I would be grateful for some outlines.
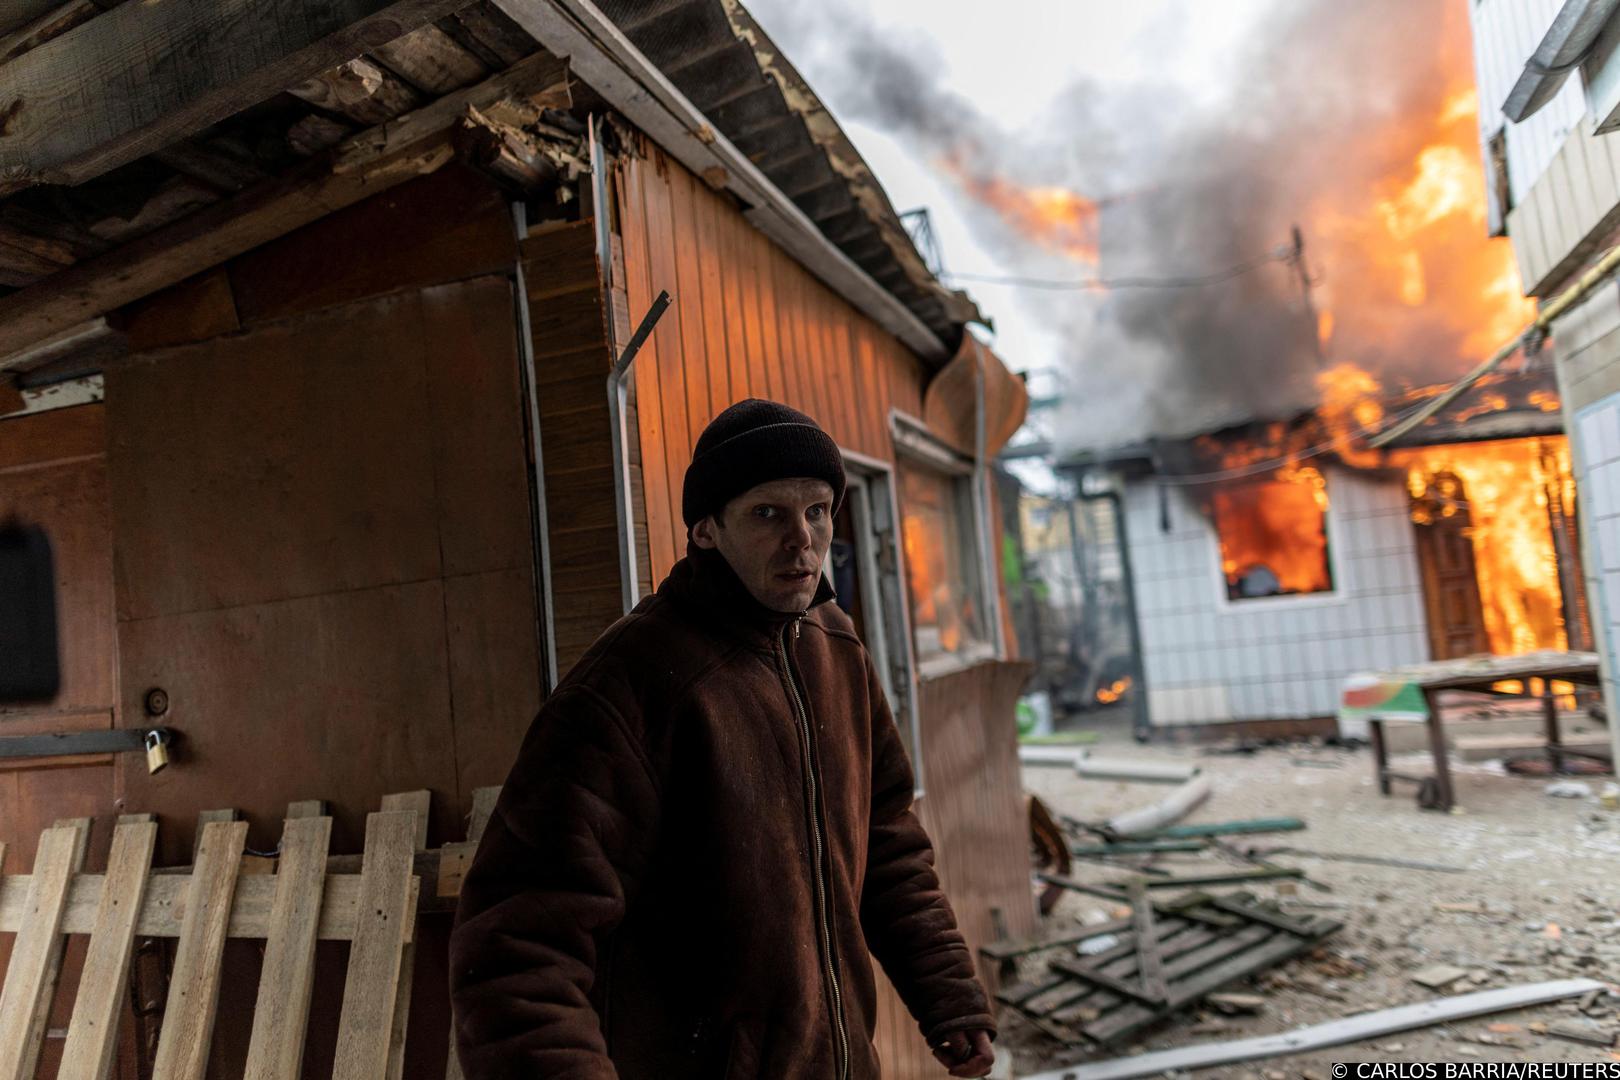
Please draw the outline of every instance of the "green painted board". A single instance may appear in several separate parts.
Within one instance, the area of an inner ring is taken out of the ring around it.
[[[1230,822],[1172,826],[1152,833],[1142,839],[1151,840],[1188,838],[1232,834],[1296,831],[1306,829],[1306,822],[1297,818],[1260,818]]]

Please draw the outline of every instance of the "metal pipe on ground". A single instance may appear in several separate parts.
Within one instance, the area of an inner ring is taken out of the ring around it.
[[[1184,783],[1199,775],[1201,770],[1196,766],[1167,763],[1144,762],[1119,759],[1105,759],[1083,756],[1075,761],[1075,769],[1078,775],[1089,779],[1135,781],[1157,783]]]
[[[1128,1080],[1159,1075],[1174,1070],[1190,1070],[1307,1052],[1457,1020],[1565,999],[1603,988],[1605,984],[1591,979],[1570,979],[1485,991],[1393,1008],[1256,1038],[1201,1044],[1119,1059],[1089,1062],[1023,1077],[1023,1080]]]
[[[1114,836],[1131,837],[1155,832],[1185,817],[1211,796],[1213,789],[1209,776],[1198,775],[1179,786],[1163,799],[1149,806],[1117,815],[1106,822],[1106,829]]]

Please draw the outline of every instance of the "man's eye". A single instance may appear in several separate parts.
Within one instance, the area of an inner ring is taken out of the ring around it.
[[[768,519],[775,516],[775,508],[768,506],[757,506],[754,511],[755,515],[763,519]]]
[[[825,507],[821,505],[817,505],[812,507],[808,510],[807,515],[811,520],[819,520],[825,515]]]

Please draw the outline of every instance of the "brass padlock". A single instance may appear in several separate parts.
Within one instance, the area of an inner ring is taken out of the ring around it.
[[[170,763],[169,746],[172,737],[167,729],[157,728],[146,732],[144,739],[149,774],[157,774]]]

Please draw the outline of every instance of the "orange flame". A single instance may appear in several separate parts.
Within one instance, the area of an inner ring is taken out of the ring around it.
[[[1504,655],[1567,647],[1556,548],[1548,513],[1549,498],[1560,500],[1566,513],[1574,507],[1574,484],[1567,439],[1559,436],[1454,445],[1396,452],[1392,460],[1407,469],[1409,490],[1414,499],[1413,520],[1420,525],[1466,512],[1488,639],[1492,653]]]
[[[952,156],[943,163],[970,196],[995,210],[1003,220],[1027,239],[1079,262],[1094,266],[1098,260],[1098,204],[1068,189],[1053,186],[1022,187],[1004,177],[981,175],[966,167],[959,158]]]
[[[1381,134],[1380,144],[1410,147],[1396,158],[1401,162],[1367,198],[1357,189],[1325,191],[1305,217],[1317,253],[1313,261],[1326,269],[1319,302],[1336,311],[1336,352],[1359,359],[1381,356],[1385,373],[1397,375],[1430,361],[1436,349],[1450,348],[1456,357],[1456,374],[1495,349],[1536,317],[1534,302],[1523,295],[1509,242],[1485,236],[1486,198],[1476,125],[1477,100],[1471,68],[1460,64],[1445,74],[1454,85],[1434,114],[1403,117],[1397,129]]]
[[[1114,681],[1109,687],[1099,687],[1096,692],[1096,700],[1102,704],[1111,704],[1117,702],[1128,691],[1132,684],[1132,678],[1124,677]]]
[[[1318,415],[1335,452],[1347,464],[1357,467],[1376,467],[1379,463],[1379,452],[1366,449],[1366,435],[1377,430],[1384,414],[1379,400],[1380,386],[1372,374],[1350,363],[1341,363],[1321,373],[1316,381],[1323,400]]]
[[[1306,593],[1324,591],[1333,588],[1326,553],[1325,513],[1328,503],[1324,476],[1314,467],[1282,469],[1274,479],[1230,485],[1216,490],[1212,496],[1212,510],[1221,549],[1223,574],[1235,596],[1243,579],[1255,573],[1269,574],[1282,593]]]

